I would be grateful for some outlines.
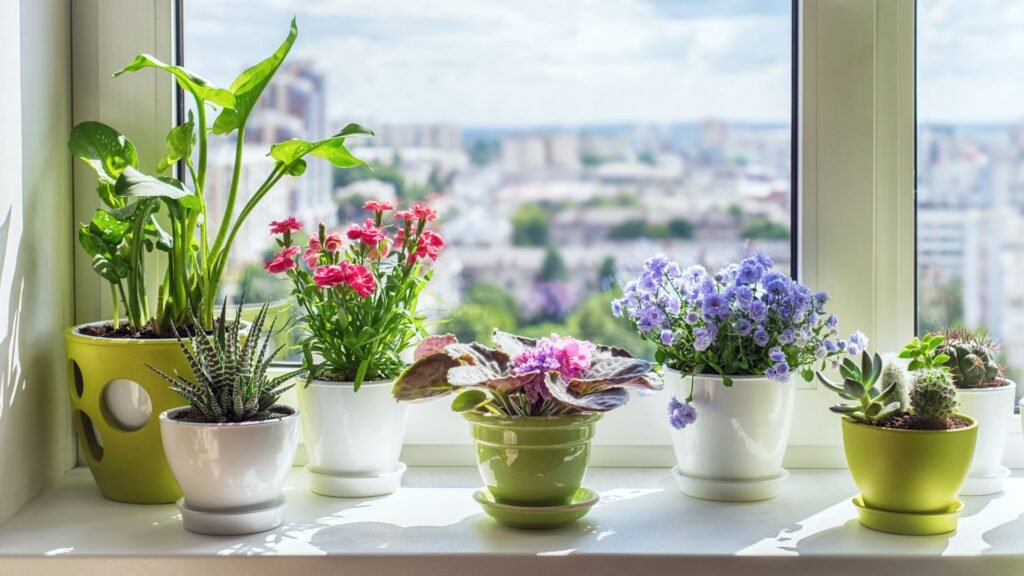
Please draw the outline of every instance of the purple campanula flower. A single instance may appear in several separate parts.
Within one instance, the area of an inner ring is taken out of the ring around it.
[[[785,329],[782,333],[778,335],[778,340],[780,344],[785,345],[790,344],[794,339],[794,335],[793,330],[789,329]]]
[[[706,295],[702,305],[702,311],[705,316],[713,318],[723,318],[729,315],[729,308],[727,299],[721,295],[716,293]]]
[[[694,332],[695,339],[694,344],[694,350],[701,351],[707,350],[714,341],[717,334],[711,327],[707,327],[703,328],[697,328]]]
[[[763,252],[759,251],[754,254],[753,258],[766,270],[773,268],[773,261],[766,255]]]
[[[773,373],[769,377],[766,371],[766,376],[778,382],[784,382],[788,380],[790,376],[790,368],[786,362],[777,362],[770,370]]]
[[[737,274],[737,283],[745,285],[753,284],[760,279],[762,272],[762,267],[754,260],[749,258],[740,265]]]
[[[826,358],[828,353],[827,347],[824,345],[819,345],[815,352],[814,356],[818,360],[822,360]]]
[[[700,316],[698,312],[690,310],[685,316],[684,320],[687,324],[692,325],[697,324],[700,320]]]
[[[663,329],[660,334],[660,339],[662,343],[666,346],[670,346],[673,344],[675,337],[673,331],[669,329]]]
[[[611,303],[611,308],[613,316],[620,319],[623,315],[623,299],[614,299]]]
[[[830,328],[834,328],[837,326],[838,322],[838,318],[834,314],[830,314],[827,319],[826,321],[826,325]]]
[[[681,403],[674,395],[670,400],[668,405],[669,421],[672,427],[676,429],[682,429],[695,422],[697,415],[696,409],[689,403]]]
[[[861,351],[867,350],[868,346],[868,338],[861,332],[856,330],[850,337],[848,342],[847,351],[851,356],[855,356],[859,355]]]
[[[825,339],[822,344],[828,353],[834,353],[838,351],[836,343],[829,339]]]
[[[754,333],[753,337],[754,341],[758,346],[763,347],[767,345],[770,339],[769,333],[762,328],[758,328]]]
[[[769,350],[769,357],[772,362],[777,363],[783,362],[786,360],[786,356],[780,347],[776,346]]]
[[[740,336],[745,336],[749,335],[753,328],[752,323],[747,319],[743,318],[735,321],[734,327],[737,332]]]
[[[758,322],[762,322],[767,318],[768,312],[768,306],[763,301],[755,300],[750,304],[749,311],[751,318]]]

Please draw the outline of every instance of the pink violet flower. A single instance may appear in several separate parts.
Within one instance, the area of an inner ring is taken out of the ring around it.
[[[314,269],[313,279],[318,288],[328,288],[337,286],[346,283],[346,272],[342,265],[325,265]]]
[[[513,361],[513,374],[523,374],[533,372],[558,372],[562,380],[567,383],[583,376],[590,367],[595,345],[591,342],[579,340],[568,336],[560,337],[555,333],[549,338],[539,339],[534,347],[524,350]],[[541,380],[537,379],[527,385],[526,392],[532,402],[550,398],[550,394]]]
[[[375,246],[385,238],[385,234],[383,230],[375,226],[373,219],[366,219],[363,228],[356,224],[352,224],[347,232],[347,237],[351,240],[358,240],[369,246]]]
[[[296,232],[302,230],[302,224],[293,217],[288,217],[287,219],[280,221],[271,221],[270,226],[270,231],[271,235],[283,234],[287,232]]]
[[[285,272],[298,266],[293,258],[300,252],[300,248],[296,246],[290,246],[283,249],[279,252],[269,261],[264,264],[264,268],[269,272],[275,274]]]
[[[385,201],[377,201],[371,200],[364,203],[363,209],[369,211],[390,211],[395,209],[394,205]]]

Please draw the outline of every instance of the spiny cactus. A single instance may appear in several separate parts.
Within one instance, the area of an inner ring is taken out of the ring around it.
[[[910,400],[910,387],[909,376],[903,365],[895,354],[888,354],[883,357],[883,367],[881,375],[879,379],[879,384],[882,389],[886,389],[891,385],[895,385],[895,390],[891,398],[900,404],[900,410],[897,412],[905,412],[909,410],[911,405]]]
[[[291,413],[291,408],[276,405],[281,394],[292,387],[282,385],[301,371],[294,371],[269,380],[266,373],[272,361],[284,345],[267,354],[268,348],[273,335],[276,317],[264,335],[263,331],[269,305],[265,303],[253,321],[248,334],[243,341],[240,332],[242,306],[239,304],[235,319],[229,322],[226,316],[226,302],[222,309],[219,323],[212,335],[198,334],[191,339],[195,352],[191,349],[175,329],[174,333],[195,377],[194,381],[184,378],[176,370],[173,376],[149,366],[153,370],[172,384],[171,388],[189,401],[190,409],[179,419],[190,422],[217,423],[260,421]]]
[[[940,368],[924,368],[913,373],[913,385],[910,392],[910,397],[913,413],[922,420],[930,422],[943,422],[953,415],[958,407],[958,394],[948,370]]]
[[[1001,377],[1001,369],[996,358],[997,346],[986,333],[973,331],[963,328],[956,328],[945,331],[945,338],[938,351],[948,356],[948,360],[943,364],[950,370],[955,386],[959,388],[978,388],[995,381]]]

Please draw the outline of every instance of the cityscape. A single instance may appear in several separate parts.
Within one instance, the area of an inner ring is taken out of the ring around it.
[[[422,93],[463,84],[438,84],[437,73],[411,85],[419,106],[434,110],[417,119],[391,95],[378,99],[347,83],[354,77],[395,80],[364,67],[349,73],[323,57],[292,57],[265,92],[247,132],[243,190],[251,190],[271,167],[265,151],[275,142],[291,137],[322,138],[354,120],[375,130],[377,136],[348,143],[373,169],[334,170],[324,162],[311,162],[305,176],[285,182],[251,216],[232,258],[225,294],[253,299],[285,299],[287,287],[267,276],[259,266],[273,246],[263,226],[286,211],[311,227],[320,222],[337,227],[360,218],[363,200],[428,201],[442,214],[438,229],[450,245],[434,268],[432,315],[451,319],[443,328],[466,338],[484,338],[491,326],[538,336],[559,330],[649,353],[649,349],[606,312],[619,283],[649,255],[660,251],[684,263],[716,267],[761,249],[785,272],[790,270],[791,133],[789,123],[748,118],[789,118],[789,2],[763,3],[734,15],[730,4],[702,4],[698,14],[662,13],[663,4],[639,2],[629,14],[658,37],[685,37],[687,18],[706,18],[721,27],[713,49],[694,47],[677,76],[699,78],[710,67],[720,67],[722,77],[754,81],[743,89],[729,91],[728,98],[756,90],[740,105],[678,92],[687,120],[665,111],[637,109],[632,121],[601,111],[579,119],[560,97],[536,106],[528,86],[517,88],[531,106],[520,119],[508,119],[509,106],[493,108],[494,123],[478,101],[470,96],[441,105],[423,100]],[[960,102],[929,86],[940,85],[945,70],[932,66],[930,57],[952,59],[958,53],[946,32],[952,17],[971,21],[971,13],[948,13],[948,4],[932,0],[921,7],[920,114],[918,141],[918,331],[958,325],[982,328],[1001,341],[1009,376],[1019,378],[1024,355],[1024,287],[1017,280],[1024,258],[1024,241],[1014,232],[1024,227],[1024,123],[959,116]],[[482,73],[471,53],[456,53],[458,41],[481,41],[469,27],[447,46],[428,28],[441,22],[487,21],[504,43],[516,37],[503,27],[548,34],[540,23],[506,19],[507,14],[532,7],[501,4],[484,11],[468,3],[435,20],[392,14],[386,22],[418,24],[416,40],[378,30],[374,18],[358,12],[367,28],[345,42],[389,56],[375,64],[404,70],[413,62],[448,70],[453,62],[469,75]],[[211,157],[208,190],[213,215],[223,207],[233,143],[219,139]],[[512,72],[537,78],[536,93],[551,93],[550,80],[533,68],[538,59],[523,55],[521,60],[503,61]],[[631,46],[624,49],[631,68],[640,69],[661,58]],[[316,14],[330,21],[348,14],[345,4],[317,3]],[[578,59],[593,56],[580,48],[549,65],[593,69]],[[765,35],[757,59],[735,30]],[[232,3],[223,0],[193,8],[213,18]],[[399,43],[427,43],[426,55],[400,52]],[[314,28],[316,46],[331,46],[333,31]],[[213,42],[214,30],[197,29],[194,42]],[[1013,105],[1000,100],[999,118],[1012,117]],[[723,94],[716,79],[707,80],[709,94]],[[357,102],[339,114],[338,100]],[[974,42],[967,32],[955,37],[963,42]],[[666,77],[650,76],[652,88]],[[578,28],[579,42],[592,37]],[[499,58],[490,51],[477,59]],[[593,17],[612,19],[614,11]],[[695,53],[709,61],[694,63]]]

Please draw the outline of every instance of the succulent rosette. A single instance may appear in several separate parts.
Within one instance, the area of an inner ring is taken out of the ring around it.
[[[813,378],[815,366],[836,365],[842,355],[858,356],[867,348],[868,340],[861,332],[855,332],[847,339],[838,338],[838,317],[827,312],[828,294],[814,291],[786,275],[773,270],[773,262],[764,254],[759,252],[712,274],[698,264],[685,269],[661,254],[648,259],[640,275],[625,285],[622,298],[612,301],[612,315],[628,319],[641,337],[655,344],[657,361],[688,376],[717,373],[729,387],[732,376],[762,376],[778,382],[787,382],[796,371],[808,382]],[[673,397],[669,407],[669,419],[675,428],[685,427],[697,418],[688,398],[684,403]]]
[[[399,401],[411,401],[456,394],[451,408],[460,412],[472,410],[512,416],[548,416],[589,412],[604,412],[623,406],[629,399],[629,390],[650,391],[660,389],[662,385],[650,362],[636,358],[624,350],[564,336],[553,335],[548,338],[532,339],[495,330],[492,337],[494,348],[475,342],[461,344],[453,335],[435,336],[425,339],[416,349],[414,363],[394,382],[393,395]]]

